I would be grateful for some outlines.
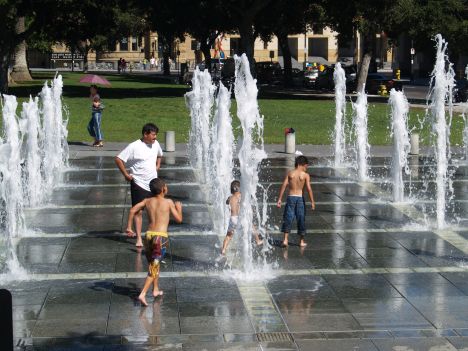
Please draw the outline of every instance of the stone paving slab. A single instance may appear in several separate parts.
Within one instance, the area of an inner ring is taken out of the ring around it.
[[[32,273],[32,281],[3,283],[13,291],[15,333],[18,349],[135,350],[139,349],[186,350],[277,350],[334,350],[361,349],[366,350],[415,349],[448,350],[465,347],[468,334],[467,302],[466,231],[462,227],[454,234],[418,229],[411,214],[387,203],[379,203],[374,188],[353,181],[353,172],[336,171],[328,166],[326,148],[303,147],[312,158],[311,172],[318,203],[316,211],[308,211],[309,246],[304,250],[294,245],[295,235],[291,236],[292,245],[286,250],[278,247],[282,210],[276,209],[272,200],[268,205],[272,248],[266,260],[275,264],[276,276],[263,283],[244,282],[218,260],[223,233],[212,233],[210,208],[180,145],[176,153],[166,155],[160,175],[167,180],[173,198],[184,202],[184,225],[171,225],[170,245],[160,280],[165,296],[143,309],[135,299],[142,287],[146,266],[143,250],[134,248],[134,241],[121,234],[125,224],[129,202],[128,186],[115,168],[113,157],[123,145],[109,143],[104,150],[89,150],[86,145],[72,147],[71,169],[64,174],[65,183],[54,192],[51,204],[27,211],[27,221],[31,227],[41,230],[40,234],[29,233],[18,244],[18,257]],[[268,190],[269,198],[275,197],[287,168],[292,167],[293,157],[279,153],[279,147],[273,146],[266,150],[276,157],[263,162],[262,181],[272,184]],[[379,157],[371,158],[372,173],[387,178],[388,150],[381,148]],[[461,195],[466,189],[463,182],[468,171],[462,167],[457,170],[456,192]],[[418,173],[421,177],[433,163],[432,157],[419,157]],[[239,245],[235,237],[228,256],[234,255]],[[386,193],[390,187],[372,182]],[[457,208],[464,216],[465,206],[460,201]],[[236,267],[236,259],[226,262]]]

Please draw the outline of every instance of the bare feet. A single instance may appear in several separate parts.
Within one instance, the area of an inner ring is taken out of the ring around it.
[[[137,241],[135,245],[137,247],[143,247],[143,244],[141,240],[142,239],[138,240]]]
[[[136,233],[132,230],[131,229],[127,229],[126,231],[127,237],[136,237]]]
[[[263,245],[264,241],[260,239],[256,240],[257,247],[258,246],[259,246]]]
[[[282,245],[280,246],[283,247],[288,247],[288,241],[283,241]]]
[[[153,297],[155,298],[159,296],[163,296],[163,291],[161,290],[157,290],[159,291],[154,292],[156,291],[153,291]]]
[[[299,246],[303,248],[307,246],[307,243],[305,241],[301,240],[299,244]]]
[[[224,256],[226,252],[226,251],[224,248],[221,252],[221,256],[222,254]]]
[[[147,305],[148,307],[148,304],[146,300],[145,295],[140,294],[138,298],[138,299],[142,304],[142,305],[146,307]]]

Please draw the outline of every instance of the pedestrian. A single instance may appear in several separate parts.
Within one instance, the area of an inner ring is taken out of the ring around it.
[[[119,58],[118,63],[118,74],[122,73],[121,72],[122,66],[122,58]]]
[[[98,89],[96,85],[91,85],[90,89],[91,109],[92,113],[91,114],[91,119],[88,124],[87,128],[89,133],[94,139],[93,147],[103,147],[103,135],[101,131],[101,127],[102,113],[104,106],[101,101],[100,97],[98,93]]]
[[[125,59],[123,58],[122,57],[121,66],[122,72],[124,73],[126,72],[126,68],[127,64]]]
[[[149,184],[151,180],[157,178],[160,167],[163,154],[161,147],[157,140],[157,135],[159,131],[158,127],[152,123],[146,123],[142,129],[142,138],[130,143],[115,159],[116,164],[126,180],[130,182],[130,186],[132,206],[134,206],[145,199],[153,196],[150,190]],[[136,247],[142,247],[141,231],[142,225],[142,211],[138,211],[134,217],[136,233]],[[129,173],[127,170],[129,167]]]
[[[300,240],[299,246],[303,247],[307,246],[304,237],[306,233],[305,222],[305,199],[303,193],[304,185],[306,188],[311,202],[312,210],[315,210],[315,203],[312,190],[310,183],[310,176],[307,172],[308,164],[308,159],[304,156],[298,156],[295,161],[295,169],[289,172],[286,176],[280,189],[277,205],[278,208],[281,208],[283,194],[288,186],[288,195],[283,217],[282,233],[284,233],[284,237],[282,245],[284,247],[288,247],[288,238],[294,218],[296,218]]]
[[[144,70],[147,70],[147,67],[148,61],[145,57],[143,60],[143,66]]]
[[[155,68],[155,63],[156,61],[153,55],[150,59],[150,68],[151,70]]]
[[[159,289],[158,283],[160,268],[160,263],[164,257],[165,250],[168,238],[168,227],[171,214],[177,223],[182,223],[182,204],[165,198],[168,189],[164,181],[156,178],[152,180],[149,184],[152,196],[143,200],[132,207],[129,213],[127,228],[126,232],[130,235],[134,235],[133,228],[133,218],[145,208],[149,218],[149,223],[145,237],[145,255],[148,261],[148,274],[145,280],[144,286],[138,298],[144,306],[148,306],[146,299],[146,294],[153,283],[153,297],[163,296],[163,291]]]

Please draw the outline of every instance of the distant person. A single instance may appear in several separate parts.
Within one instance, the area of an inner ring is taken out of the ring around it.
[[[307,172],[308,164],[308,159],[304,156],[298,156],[295,161],[295,169],[289,172],[286,176],[280,189],[277,205],[278,208],[281,208],[283,194],[288,186],[288,195],[283,217],[282,232],[284,233],[284,237],[282,245],[284,247],[288,247],[288,237],[291,230],[293,220],[296,218],[300,240],[299,246],[303,247],[307,246],[304,237],[306,233],[305,222],[305,200],[303,190],[305,185],[311,201],[312,210],[315,210],[315,203],[312,190],[310,183],[310,176]]]
[[[90,89],[91,111],[91,119],[88,124],[87,128],[89,133],[94,139],[93,147],[103,147],[103,135],[101,129],[102,112],[104,107],[101,101],[100,97],[98,93],[98,89],[96,85],[91,85]]]
[[[165,181],[155,178],[149,184],[153,196],[143,200],[132,207],[129,214],[126,232],[130,235],[134,235],[133,228],[133,218],[145,208],[149,218],[149,222],[145,238],[145,255],[148,261],[148,275],[145,281],[144,286],[138,298],[144,306],[148,306],[146,299],[146,294],[153,283],[153,297],[163,296],[163,291],[159,289],[158,283],[160,270],[160,263],[164,256],[168,238],[168,227],[171,214],[178,224],[182,222],[182,204],[165,198],[168,191]]]
[[[147,67],[148,61],[145,57],[143,60],[143,66],[144,70],[147,70]]]
[[[115,159],[116,164],[126,180],[130,182],[130,186],[132,206],[134,206],[145,199],[153,196],[150,190],[149,184],[152,179],[157,178],[160,167],[163,154],[162,150],[157,140],[157,135],[159,131],[158,127],[152,123],[146,123],[142,129],[142,138],[135,141],[128,145]],[[143,247],[141,236],[142,220],[142,211],[138,211],[134,217],[136,233],[136,246]],[[135,235],[131,235],[133,238]],[[127,170],[128,166],[129,172]]]
[[[122,60],[124,59],[120,58],[119,57],[118,64],[118,74],[120,74],[122,69]]]
[[[226,204],[230,206],[230,216],[229,223],[226,236],[224,240],[222,249],[221,254],[225,255],[228,245],[232,238],[236,230],[238,225],[240,208],[241,197],[240,186],[240,181],[234,180],[231,184],[231,196],[226,200]],[[257,245],[262,245],[264,240],[261,240],[256,229],[257,228],[252,228]]]
[[[155,69],[155,65],[156,61],[153,55],[150,59],[150,70]]]
[[[124,74],[126,72],[127,64],[126,60],[123,58],[122,57],[121,65],[121,69]]]

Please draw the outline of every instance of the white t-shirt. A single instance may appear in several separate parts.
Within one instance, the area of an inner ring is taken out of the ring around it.
[[[153,179],[158,177],[156,166],[157,157],[162,157],[163,153],[160,145],[157,140],[152,144],[146,144],[140,140],[136,140],[127,146],[117,157],[123,161],[130,170],[130,173],[133,177],[135,184],[148,191],[150,191],[149,182]]]

